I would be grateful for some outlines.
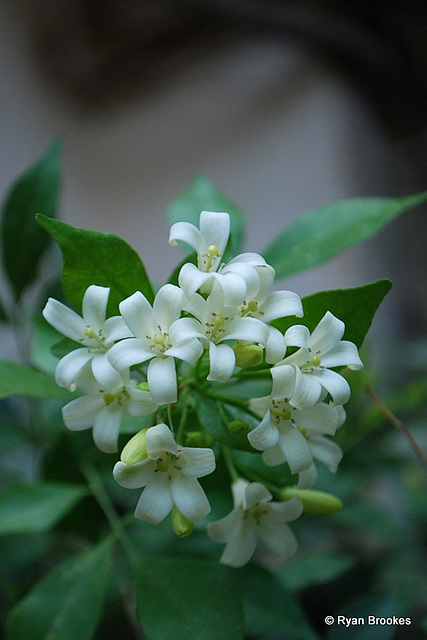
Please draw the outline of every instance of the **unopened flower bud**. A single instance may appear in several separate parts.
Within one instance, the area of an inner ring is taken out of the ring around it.
[[[246,421],[240,419],[236,419],[227,424],[227,428],[229,432],[233,435],[239,435],[245,433],[249,430],[249,423]]]
[[[148,457],[146,446],[146,434],[149,428],[145,428],[137,433],[136,435],[131,438],[122,450],[120,459],[123,463],[131,465],[140,462]]]
[[[240,344],[236,344],[233,348],[235,354],[236,360],[236,366],[243,368],[248,368],[256,366],[262,363],[263,359],[263,347],[258,344],[244,345]]]
[[[194,523],[187,519],[178,509],[174,504],[172,511],[172,526],[174,533],[180,537],[185,537],[191,534],[194,528]]]
[[[343,506],[342,501],[334,495],[322,491],[307,489],[300,489],[293,487],[284,487],[280,493],[280,499],[283,501],[289,500],[293,497],[299,498],[302,502],[306,513],[318,515],[329,515],[337,512],[341,510]]]
[[[185,435],[185,442],[186,446],[195,447],[210,447],[212,443],[213,439],[209,433],[205,431],[188,431]]]
[[[149,389],[148,382],[144,381],[142,381],[137,385],[137,389],[144,391],[148,391]]]

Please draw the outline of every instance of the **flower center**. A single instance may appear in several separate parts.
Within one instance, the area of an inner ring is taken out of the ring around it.
[[[130,397],[125,387],[123,387],[114,393],[108,392],[103,393],[103,399],[106,406],[111,405],[116,399],[120,407],[122,406],[126,400]]]
[[[229,316],[224,316],[215,312],[212,312],[211,317],[211,322],[205,322],[205,333],[207,337],[210,341],[215,342],[221,339],[223,334],[225,330],[222,326],[229,320]]]
[[[251,507],[248,511],[250,517],[258,524],[259,524],[262,516],[268,513],[268,509],[266,508],[265,504],[259,503],[257,503]]]
[[[243,304],[239,307],[239,310],[242,317],[248,316],[252,316],[253,314],[258,312],[259,303],[256,300],[252,300],[248,301],[244,300]],[[260,312],[261,316],[264,313]]]
[[[281,421],[286,421],[292,419],[292,412],[288,402],[285,398],[283,399],[273,399],[271,402],[270,413],[274,419],[277,424]]]
[[[88,325],[84,331],[84,335],[88,338],[94,341],[95,344],[89,349],[103,352],[105,352],[109,349],[105,345],[106,337],[104,334],[102,327],[97,334],[93,329],[93,328]]]
[[[157,355],[163,355],[165,351],[171,347],[171,342],[170,344],[168,332],[162,330],[161,326],[159,324],[157,327],[157,332],[151,336],[146,334],[146,338],[152,343],[149,346],[150,350],[154,352]]]

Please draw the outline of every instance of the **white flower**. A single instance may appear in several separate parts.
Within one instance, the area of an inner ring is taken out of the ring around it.
[[[119,308],[125,322],[135,337],[124,340],[114,346],[109,353],[110,362],[116,369],[121,370],[130,366],[143,363],[150,360],[147,372],[147,378],[150,391],[156,403],[160,405],[175,402],[177,398],[177,387],[174,357],[193,364],[204,351],[198,339],[192,337],[187,340],[181,340],[179,347],[175,346],[171,338],[170,330],[173,323],[180,317],[182,307],[183,291],[170,283],[161,288],[156,296],[152,307],[145,297],[141,292],[137,292],[120,303]]]
[[[257,268],[260,284],[258,291],[251,297],[247,294],[239,308],[242,317],[252,317],[257,318],[268,324],[275,319],[294,315],[299,317],[303,317],[303,312],[302,303],[300,297],[294,292],[285,290],[271,291],[275,275],[274,268],[267,266]],[[286,348],[284,337],[280,331],[273,327],[269,327],[269,333],[266,344],[266,362],[271,364],[277,362],[283,358]]]
[[[62,413],[65,424],[69,430],[81,430],[93,427],[93,438],[96,445],[100,450],[106,453],[112,453],[117,451],[117,444],[122,416],[125,411],[131,416],[138,417],[151,414],[156,410],[157,405],[153,400],[150,393],[137,387],[137,381],[130,378],[128,369],[120,373],[115,372],[115,379],[110,375],[104,380],[97,380],[94,376],[88,363],[82,371],[79,377],[78,388],[86,394],[73,400],[63,407]]]
[[[270,466],[274,466],[287,462],[293,474],[299,473],[310,468],[313,463],[313,453],[311,445],[312,437],[328,435],[334,435],[340,419],[340,415],[336,408],[325,403],[321,402],[305,409],[299,409],[290,404],[289,397],[293,390],[293,371],[291,367],[272,367],[271,372],[273,379],[272,392],[270,396],[250,400],[249,407],[254,413],[262,418],[261,423],[246,436],[253,447],[264,452],[262,456],[265,463]]]
[[[71,352],[61,359],[56,368],[55,379],[58,384],[71,390],[75,389],[79,374],[87,362],[91,361],[92,370],[95,376],[105,378],[110,375],[114,379],[116,373],[109,361],[107,355],[109,348],[118,340],[130,336],[130,331],[120,316],[116,316],[105,319],[108,299],[110,289],[92,284],[85,292],[82,303],[82,317],[55,299],[49,298],[43,312],[44,318],[59,332],[83,346]]]
[[[210,366],[208,380],[226,382],[233,373],[236,358],[232,346],[223,342],[230,340],[241,340],[265,344],[268,337],[268,327],[260,320],[253,318],[242,318],[237,307],[225,305],[223,288],[216,281],[209,296],[205,299],[200,294],[194,294],[191,300],[184,302],[184,309],[196,317],[193,318],[183,318],[177,321],[171,328],[170,334],[180,347],[182,341],[191,342],[195,339],[200,340],[204,347],[209,350]]]
[[[325,389],[331,396],[335,405],[345,404],[350,396],[350,388],[346,380],[337,372],[330,370],[330,367],[348,366],[350,369],[357,370],[363,367],[357,348],[352,342],[341,340],[345,329],[344,323],[328,311],[311,334],[306,326],[298,325],[290,327],[285,334],[285,343],[289,346],[296,346],[300,347],[295,353],[285,358],[276,366],[283,367],[289,366],[293,368],[295,373],[294,391],[289,396],[289,402],[297,408],[304,409],[317,403]]]
[[[207,529],[208,534],[214,541],[227,544],[219,562],[234,567],[240,567],[246,564],[251,558],[255,550],[258,538],[276,555],[283,561],[287,559],[297,548],[297,542],[287,523],[299,517],[304,509],[300,500],[296,498],[280,503],[272,501],[272,495],[265,486],[257,482],[251,483],[239,477],[232,485],[234,508],[227,516],[215,522],[208,524]]]
[[[199,229],[189,222],[178,222],[172,225],[170,232],[169,244],[176,245],[178,240],[185,242],[197,252],[197,267],[189,262],[182,266],[179,276],[179,284],[189,299],[197,290],[201,289],[203,293],[209,293],[215,280],[219,281],[224,291],[226,305],[239,304],[248,292],[256,292],[259,287],[259,277],[255,267],[267,266],[264,258],[255,253],[244,253],[234,258],[225,265],[221,263],[230,233],[230,218],[228,213],[218,212],[202,211],[200,215]]]
[[[177,445],[171,432],[165,424],[160,424],[148,429],[146,436],[146,449],[148,457],[139,462],[128,464],[121,462],[116,463],[113,471],[114,477],[118,483],[126,488],[134,488],[145,487],[138,502],[135,512],[136,517],[153,524],[159,524],[168,514],[174,505],[186,519],[194,523],[209,513],[210,507],[207,497],[197,479],[213,472],[215,468],[215,458],[212,449],[184,447]]]

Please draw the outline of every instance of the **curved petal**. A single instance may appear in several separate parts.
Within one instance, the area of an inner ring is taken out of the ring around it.
[[[313,457],[323,463],[332,473],[336,472],[339,464],[343,456],[343,453],[340,447],[334,442],[328,438],[320,436],[312,436],[308,441]]]
[[[297,488],[305,489],[313,487],[315,485],[318,476],[317,469],[314,462],[309,468],[299,473]]]
[[[168,514],[171,510],[173,506],[170,483],[168,475],[164,473],[160,473],[153,477],[144,489],[135,509],[135,517],[136,517],[152,524],[159,524]]]
[[[207,525],[207,532],[210,538],[216,542],[221,543],[226,543],[238,536],[242,525],[242,520],[244,512],[242,508],[234,508],[231,512],[221,519]]]
[[[171,325],[169,331],[169,338],[173,345],[179,344],[195,338],[205,338],[205,335],[202,331],[202,326],[200,322],[193,318],[180,318]]]
[[[298,367],[295,367],[295,371],[296,375],[295,380],[295,389],[289,401],[293,406],[299,409],[305,409],[316,404],[319,400],[322,393],[322,385],[321,381],[317,379],[317,371],[310,373],[302,373]]]
[[[262,319],[268,323],[275,319],[290,316],[294,316],[303,317],[303,312],[302,303],[299,295],[291,291],[283,290],[271,292],[265,302],[259,306],[257,314],[262,314]]]
[[[244,507],[246,510],[258,503],[265,503],[271,501],[272,495],[268,489],[262,484],[258,482],[253,482],[248,485],[245,494],[245,502]]]
[[[194,523],[208,514],[211,509],[209,502],[204,491],[198,481],[194,478],[190,478],[181,473],[177,473],[173,478],[170,486],[173,502],[182,514],[189,520]]]
[[[303,511],[303,503],[299,498],[295,497],[283,502],[271,502],[268,506],[268,519],[272,522],[278,523],[281,522],[287,522],[294,521],[302,515]]]
[[[71,352],[62,358],[57,365],[55,373],[55,379],[58,385],[66,388],[74,391],[79,374],[85,365],[92,359],[93,355],[87,348],[81,348]]]
[[[107,304],[110,290],[109,288],[96,285],[90,285],[87,289],[83,297],[82,306],[82,313],[85,323],[93,329],[97,334],[104,326]]]
[[[77,398],[65,405],[62,409],[62,414],[65,425],[70,430],[74,431],[83,430],[92,427],[96,417],[99,412],[105,405],[102,396],[86,395]]]
[[[311,379],[315,379],[328,391],[332,398],[334,403],[338,405],[340,404],[344,404],[349,400],[351,392],[349,385],[345,378],[336,372],[328,369],[316,369],[310,374],[305,375],[304,377],[310,377]]]
[[[139,338],[127,338],[112,346],[108,353],[108,359],[113,367],[119,371],[121,371],[135,364],[139,364],[145,362],[153,357],[153,353],[150,351],[146,341],[144,341]]]
[[[213,278],[214,274],[203,272],[199,270],[196,266],[191,263],[185,263],[181,269],[178,278],[179,284],[187,298],[191,299],[195,292],[204,284]]]
[[[180,459],[180,465],[182,469],[182,473],[189,477],[198,478],[203,477],[210,474],[214,471],[216,466],[215,457],[213,450],[208,448],[199,448],[183,447]]]
[[[146,434],[146,442],[147,452],[150,458],[157,459],[162,456],[166,452],[176,455],[178,454],[179,450],[172,433],[168,426],[163,423],[159,424],[150,428],[149,428]]]
[[[247,283],[241,274],[231,271],[227,271],[229,272],[212,274],[213,277],[223,293],[224,306],[237,308],[243,301],[247,292]]]
[[[147,378],[149,389],[154,401],[159,405],[173,403],[177,401],[177,382],[174,357],[159,357],[152,358],[149,364],[147,371]]]
[[[273,381],[271,394],[273,398],[290,398],[294,392],[296,380],[296,370],[293,366],[285,364],[286,365],[279,365],[272,367],[270,371]]]
[[[269,521],[268,517],[264,517],[257,528],[257,532],[260,539],[271,551],[283,561],[289,557],[297,550],[298,546],[297,540],[289,527],[285,522],[278,525]]]
[[[251,342],[259,342],[264,345],[266,344],[269,333],[269,327],[260,320],[249,317],[236,317],[227,323],[222,339],[234,339],[243,340]]]
[[[155,298],[153,306],[154,315],[157,323],[164,331],[168,331],[171,324],[179,318],[182,310],[183,292],[179,287],[171,284],[167,284],[162,286]]]
[[[310,337],[309,331],[307,327],[303,325],[292,325],[285,333],[285,342],[287,346],[299,347],[304,350],[304,354],[299,354],[301,358],[297,359],[303,361],[298,364],[302,364],[306,361],[308,352],[308,341]]]
[[[305,469],[309,468],[312,463],[312,456],[311,451],[306,439],[299,430],[293,427],[290,427],[285,430],[281,431],[281,435],[279,441],[279,446],[286,458],[292,474],[296,474]]]
[[[153,476],[156,468],[156,462],[148,458],[147,458],[142,461],[134,464],[129,464],[119,461],[116,463],[113,469],[113,476],[117,483],[125,488],[131,489],[140,488],[146,486]]]
[[[96,417],[93,426],[93,438],[96,446],[105,453],[115,453],[117,450],[117,445],[120,428],[121,420],[123,413],[123,409],[116,401],[110,405],[103,407]]]
[[[354,343],[347,341],[340,341],[336,346],[329,350],[326,354],[321,357],[321,363],[323,367],[330,368],[340,366],[346,366],[353,370],[358,370],[364,367],[360,358],[357,347]]]
[[[194,364],[201,356],[204,350],[202,344],[198,338],[192,338],[191,340],[184,341],[179,344],[173,346],[165,351],[165,356],[170,356],[184,361],[190,364]]]
[[[169,244],[173,245],[177,245],[177,241],[183,241],[200,254],[204,252],[205,246],[203,237],[199,230],[196,226],[188,222],[180,221],[175,223],[171,226],[169,238]]]
[[[119,304],[120,313],[128,327],[137,338],[146,339],[146,335],[151,333],[156,330],[154,312],[149,302],[141,292],[137,291]]]
[[[303,410],[297,410],[293,412],[293,417],[296,425],[314,433],[323,434],[334,435],[336,431],[338,422],[338,412],[331,406],[324,403],[320,403]]]
[[[344,334],[345,326],[343,322],[334,316],[331,312],[327,311],[316,327],[313,331],[309,340],[309,345],[312,351],[312,355],[318,353],[325,354],[339,342]]]
[[[266,262],[264,258],[260,254],[253,252],[246,252],[236,256],[229,261],[226,266],[233,265],[237,263],[243,263],[253,267],[264,266],[271,268]]]
[[[244,566],[252,557],[256,548],[257,540],[254,528],[251,520],[246,520],[242,525],[241,529],[237,537],[228,542],[220,559],[220,563],[237,568]]]
[[[49,298],[42,312],[42,315],[49,324],[60,333],[75,341],[79,342],[84,336],[84,331],[86,327],[86,322],[76,313],[60,302],[52,298]]]
[[[104,330],[106,337],[105,345],[109,345],[115,342],[124,338],[133,337],[132,332],[126,324],[121,316],[114,316],[109,318],[105,322],[104,326]]]
[[[210,381],[225,382],[229,380],[233,372],[235,364],[235,355],[233,350],[230,346],[225,344],[216,345],[210,341],[209,345],[210,367],[209,374],[206,379]]]
[[[264,463],[268,466],[277,466],[286,462],[286,458],[283,453],[280,447],[278,445],[266,450],[262,454],[262,459]]]
[[[260,424],[255,429],[248,433],[247,437],[251,445],[256,449],[262,451],[269,449],[277,444],[279,440],[279,431],[276,425],[271,419],[270,411],[267,412]]]
[[[110,391],[114,391],[123,386],[124,382],[119,372],[113,367],[108,358],[107,352],[102,354],[97,354],[93,357],[91,365],[93,374],[101,386]]]
[[[225,251],[230,233],[230,217],[228,213],[222,212],[202,211],[200,215],[199,227],[207,248],[212,245],[217,247],[220,255],[217,260],[218,263]],[[212,266],[216,269],[216,264]]]
[[[283,334],[279,330],[274,327],[269,327],[269,331],[267,339],[265,345],[265,359],[268,364],[274,364],[280,361],[284,356],[286,349],[284,338]]]
[[[226,265],[221,269],[220,274],[224,276],[224,282],[232,276],[238,276],[245,282],[245,291],[244,295],[246,298],[253,299],[258,293],[260,286],[260,280],[258,272],[256,268],[244,262],[234,261]]]

